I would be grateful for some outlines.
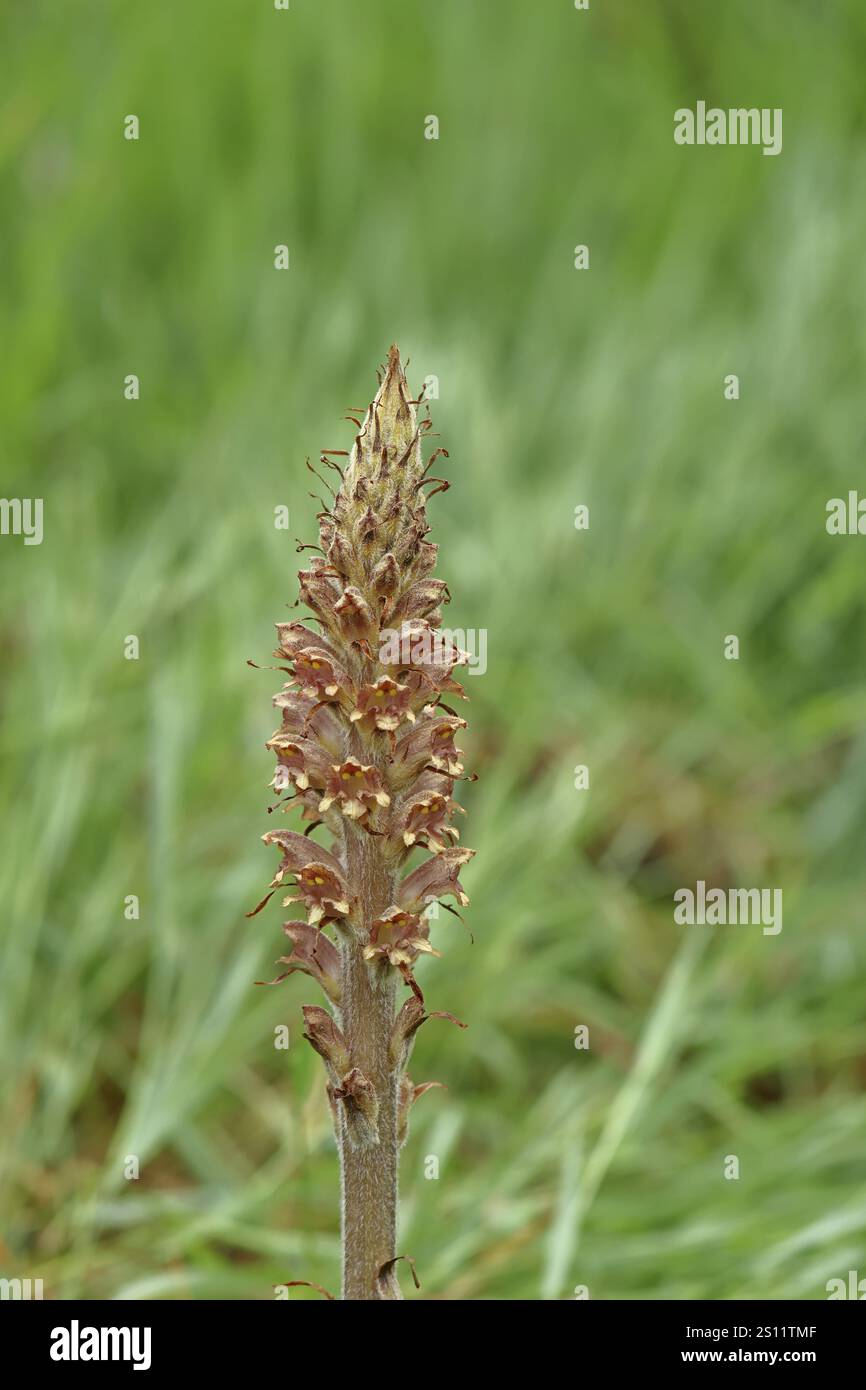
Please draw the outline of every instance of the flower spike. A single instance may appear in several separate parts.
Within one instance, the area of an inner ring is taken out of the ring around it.
[[[289,890],[282,902],[295,905],[297,919],[283,925],[292,947],[274,983],[300,972],[321,986],[327,1007],[305,1006],[305,1037],[324,1061],[343,1174],[343,1299],[401,1299],[395,1270],[397,1152],[406,1137],[410,1108],[436,1081],[414,1085],[406,1071],[417,1030],[428,1017],[443,1017],[464,1028],[450,1013],[427,1011],[414,971],[421,955],[439,955],[430,943],[427,907],[447,897],[461,907],[469,902],[458,875],[474,853],[457,843],[455,783],[467,779],[456,739],[467,724],[444,700],[465,695],[454,673],[468,658],[441,630],[442,607],[452,599],[446,582],[434,576],[438,547],[428,540],[427,501],[448,484],[428,472],[440,449],[425,461],[421,445],[431,422],[418,416],[397,348],[392,346],[371,406],[349,416],[356,430],[351,451],[322,450],[320,463],[339,477],[339,488],[319,514],[319,543],[299,574],[300,596],[313,618],[277,623],[275,654],[285,682],[273,700],[282,722],[266,745],[277,759],[272,785],[280,795],[271,809],[280,816],[298,808],[308,833],[273,828],[261,838],[280,852],[278,868],[257,913],[277,890]]]

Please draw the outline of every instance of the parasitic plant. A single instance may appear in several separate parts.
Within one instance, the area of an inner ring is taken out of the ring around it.
[[[410,1106],[432,1083],[415,1085],[406,1072],[416,1033],[428,1017],[457,1020],[445,1012],[428,1013],[413,970],[420,953],[436,954],[429,941],[430,904],[446,898],[468,903],[457,874],[474,852],[458,845],[453,790],[464,771],[455,739],[466,724],[445,698],[464,694],[451,672],[467,658],[441,629],[441,605],[451,597],[443,580],[433,577],[438,547],[427,540],[426,498],[449,484],[428,474],[439,449],[424,463],[421,440],[430,427],[429,412],[419,421],[396,346],[391,348],[375,397],[360,422],[351,452],[324,451],[321,462],[341,475],[332,504],[319,514],[319,553],[300,574],[300,599],[315,615],[306,622],[277,623],[277,655],[289,678],[274,700],[283,722],[267,745],[278,759],[274,785],[282,795],[273,810],[300,811],[307,830],[273,829],[262,838],[280,852],[279,866],[259,911],[275,891],[289,885],[294,917],[282,927],[292,946],[275,983],[300,970],[315,979],[327,1004],[304,1007],[305,1036],[324,1062],[341,1165],[343,1269],[342,1297],[351,1300],[400,1299],[395,1267],[398,1151],[406,1138]],[[418,849],[425,855],[416,868],[407,863]],[[311,837],[320,826],[329,847]]]

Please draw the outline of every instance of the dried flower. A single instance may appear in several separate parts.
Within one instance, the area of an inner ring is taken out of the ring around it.
[[[456,845],[454,786],[465,773],[455,739],[466,723],[442,699],[465,696],[452,672],[468,658],[439,631],[442,605],[451,599],[446,583],[432,576],[439,548],[427,540],[426,486],[448,487],[428,471],[439,450],[424,464],[421,442],[430,418],[418,420],[396,346],[391,348],[378,391],[359,426],[345,471],[325,452],[321,463],[341,474],[332,506],[319,513],[319,553],[300,574],[300,598],[314,614],[315,629],[304,622],[278,623],[276,653],[289,678],[275,699],[283,721],[267,745],[275,754],[279,810],[300,809],[309,833],[273,829],[262,838],[282,853],[268,896],[287,883],[292,889],[283,904],[303,904],[307,918],[284,924],[293,949],[273,984],[299,970],[320,983],[330,1008],[305,1007],[306,1037],[325,1062],[343,1173],[344,1299],[399,1299],[395,1251],[397,1150],[406,1137],[410,1105],[437,1082],[415,1085],[405,1073],[416,1031],[428,1017],[444,1017],[464,1028],[451,1014],[427,1013],[414,971],[419,954],[433,954],[425,911],[432,900],[449,897],[462,906],[469,902],[457,874],[474,852]],[[327,849],[312,839],[311,832],[321,825],[331,838]],[[420,849],[429,856],[409,871],[408,859]],[[411,991],[401,1008],[396,1003],[397,986]]]

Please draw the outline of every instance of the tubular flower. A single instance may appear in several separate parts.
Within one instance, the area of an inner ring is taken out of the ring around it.
[[[325,813],[335,802],[343,814],[360,824],[368,825],[370,814],[377,806],[385,808],[390,805],[390,795],[385,791],[382,775],[376,767],[349,760],[340,765],[335,764],[330,768],[325,781],[325,795],[319,803],[319,811]]]
[[[441,954],[430,945],[428,923],[416,914],[404,912],[398,909],[391,910],[373,923],[368,942],[362,950],[365,960],[378,962],[396,967],[408,979],[408,969],[414,964],[419,953]]]
[[[345,469],[324,452],[320,463],[341,475],[332,503],[319,514],[319,554],[299,573],[300,598],[314,618],[277,624],[276,656],[287,679],[274,700],[282,723],[267,744],[277,759],[273,785],[289,794],[274,807],[284,813],[299,805],[309,833],[273,829],[262,837],[282,854],[270,889],[292,888],[284,902],[304,905],[307,917],[283,927],[293,946],[276,981],[300,971],[321,984],[329,1009],[306,1007],[307,1038],[324,1059],[344,1174],[344,1298],[395,1297],[396,1279],[382,1274],[393,1267],[393,1208],[396,1203],[396,1149],[405,1137],[410,1105],[434,1082],[415,1086],[405,1073],[414,1034],[427,1015],[413,970],[420,954],[434,954],[424,909],[439,897],[469,903],[457,874],[474,852],[456,845],[454,782],[465,775],[455,736],[467,725],[442,700],[465,695],[452,673],[468,659],[440,630],[442,605],[451,601],[448,586],[433,575],[438,547],[427,540],[426,485],[448,486],[428,476],[421,445],[431,420],[418,418],[397,349],[392,347],[375,397],[358,426]],[[363,1155],[372,1148],[378,1153],[374,1171]],[[400,1008],[396,991],[411,991]],[[429,857],[408,863],[420,851]]]
[[[315,979],[332,1002],[339,1005],[341,991],[339,954],[333,943],[319,930],[305,922],[293,921],[284,924],[283,930],[293,944],[292,955],[279,957],[277,963],[289,967],[269,983],[276,984],[297,971],[308,974]]]
[[[408,685],[403,685],[387,676],[382,676],[374,684],[364,686],[357,692],[355,707],[350,715],[350,721],[359,722],[361,730],[368,734],[374,731],[391,732],[397,729],[404,720],[414,724],[416,716],[411,707],[412,693]]]

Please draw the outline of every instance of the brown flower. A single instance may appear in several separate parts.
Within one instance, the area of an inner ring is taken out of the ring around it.
[[[462,906],[468,905],[469,900],[458,879],[458,869],[473,857],[475,852],[471,849],[454,847],[446,849],[426,861],[404,879],[398,886],[396,897],[396,905],[410,912],[419,912],[433,900],[451,896]]]
[[[429,943],[429,924],[417,914],[407,912],[393,908],[372,923],[368,943],[362,948],[365,960],[384,962],[398,968],[412,966],[420,953],[440,955]]]
[[[365,826],[369,823],[370,812],[377,807],[388,807],[391,799],[385,790],[381,773],[373,766],[348,760],[344,763],[332,765],[328,770],[324,786],[325,793],[318,805],[319,812],[324,813],[335,803],[344,815]]]
[[[449,822],[449,818],[458,807],[448,795],[437,789],[420,786],[404,800],[397,821],[404,845],[409,848],[418,843],[437,852],[450,848],[453,840],[459,839],[459,830]]]
[[[291,784],[303,791],[311,787],[324,788],[332,765],[327,752],[317,740],[294,737],[282,728],[276,732],[266,746],[276,753],[281,774],[275,775],[275,784]]]
[[[339,953],[333,943],[319,930],[306,922],[293,921],[283,924],[283,930],[293,943],[292,955],[278,957],[278,963],[288,967],[269,984],[277,984],[297,971],[305,973],[316,980],[331,1001],[338,1006],[341,996],[340,966]]]
[[[414,724],[415,715],[411,707],[412,692],[409,686],[399,683],[389,676],[382,676],[372,684],[365,685],[357,692],[354,708],[349,716],[352,723],[357,723],[366,733],[375,729],[385,732],[395,731],[404,720]]]
[[[283,899],[284,906],[301,900],[308,909],[308,920],[311,925],[346,917],[350,911],[347,888],[343,878],[343,870],[338,860],[309,838],[290,831],[276,830],[267,833],[261,837],[266,844],[275,844],[283,849],[283,856],[273,883],[279,886],[288,872],[294,874],[298,892]]]
[[[422,711],[415,726],[402,734],[396,742],[392,764],[392,780],[397,786],[415,780],[426,768],[432,768],[453,778],[461,776],[464,769],[459,757],[460,751],[453,743],[458,731],[466,727],[466,721],[458,716],[444,714],[434,706],[426,705]]]
[[[352,691],[350,678],[340,664],[329,656],[324,647],[307,647],[298,653],[294,660],[295,668],[295,680],[304,694],[317,699],[339,699],[348,702]]]

